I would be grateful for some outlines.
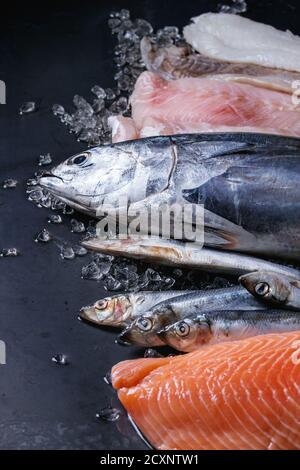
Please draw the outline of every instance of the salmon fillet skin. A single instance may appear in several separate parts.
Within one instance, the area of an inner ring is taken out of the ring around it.
[[[272,334],[205,347],[192,353],[173,357],[159,358],[146,358],[123,361],[112,368],[112,385],[118,392],[118,397],[130,416],[152,446],[161,450],[293,450],[300,449],[300,331],[283,334]]]

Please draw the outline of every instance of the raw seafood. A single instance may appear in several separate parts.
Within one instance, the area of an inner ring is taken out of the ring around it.
[[[246,289],[239,287],[228,287],[230,288],[212,289],[194,292],[186,292],[177,297],[170,298],[159,303],[138,317],[130,324],[125,329],[119,337],[122,342],[144,346],[156,346],[163,345],[164,341],[158,334],[164,327],[181,319],[192,317],[208,310],[225,310],[229,309],[236,310],[244,309],[251,310],[260,310],[264,308],[263,304],[255,299]]]
[[[249,337],[273,333],[280,333],[300,330],[300,311],[296,312],[292,312],[285,310],[257,310],[253,311],[237,310],[222,310],[218,311],[206,311],[169,325],[163,328],[158,334],[159,338],[165,343],[182,352],[189,352],[197,350],[205,345],[223,342],[241,340]]]
[[[170,266],[181,266],[204,270],[210,272],[225,273],[231,275],[238,275],[261,270],[266,271],[266,270],[297,279],[299,278],[299,270],[258,258],[241,254],[204,248],[192,242],[186,243],[171,239],[171,240],[154,237],[139,237],[124,239],[109,239],[105,240],[97,238],[92,238],[82,242],[83,246],[88,249],[118,256],[122,256],[154,262]]]
[[[227,62],[209,57],[203,55],[192,50],[188,44],[178,46],[160,47],[151,41],[148,37],[144,37],[141,42],[141,53],[148,70],[152,72],[157,73],[166,80],[183,78],[188,77],[206,77],[212,79],[216,79],[227,80],[250,84],[261,87],[284,92],[289,94],[293,94],[295,90],[293,83],[300,80],[300,76],[299,72],[288,71],[275,68],[267,68],[261,65],[231,62]]]
[[[283,135],[300,136],[299,110],[293,103],[290,95],[280,92],[230,80],[208,78],[183,78],[176,80],[166,80],[151,72],[143,72],[138,79],[131,97],[132,119],[127,135],[126,128],[122,131],[122,141],[132,138],[131,128],[135,128],[139,137],[147,137],[157,135],[168,135],[189,133],[214,132],[228,132],[237,131],[260,132]],[[120,117],[120,123],[124,118]]]
[[[185,293],[182,291],[175,291],[169,290],[167,291],[142,291],[135,293],[124,294],[103,298],[94,303],[94,305],[83,307],[80,312],[81,319],[82,318],[98,325],[104,325],[116,327],[123,327],[145,312],[161,302],[178,296]],[[194,293],[194,291],[190,291],[190,293]]]
[[[252,449],[284,450],[300,448],[300,412],[299,408],[300,394],[300,332],[281,334],[272,334],[205,347],[192,353],[175,357],[130,360],[119,363],[112,370],[112,384],[118,392],[119,399],[137,426],[147,439],[158,450],[183,450]]]
[[[221,60],[232,62],[241,62],[249,64],[256,64],[264,66],[294,71],[300,71],[300,37],[292,34],[290,31],[280,31],[271,26],[256,22],[244,17],[223,13],[206,13],[192,19],[192,23],[184,28],[183,33],[186,41],[194,47],[194,49],[206,56]]]
[[[282,307],[296,310],[300,309],[300,279],[298,280],[293,279],[270,272],[256,272],[241,276],[239,280],[244,287],[249,290],[250,293],[272,305],[273,304],[278,305]]]
[[[158,212],[163,204],[170,206],[176,204],[182,208],[189,204],[204,209],[204,240],[206,246],[265,255],[300,258],[299,202],[300,198],[299,176],[300,170],[300,144],[298,139],[258,134],[235,134],[222,134],[181,135],[170,137],[155,137],[94,148],[68,159],[39,180],[41,185],[62,201],[83,212],[101,217],[106,213],[115,215],[116,209],[134,214],[149,211]],[[155,236],[160,226],[153,223],[149,228]],[[200,230],[203,224],[201,219]]]

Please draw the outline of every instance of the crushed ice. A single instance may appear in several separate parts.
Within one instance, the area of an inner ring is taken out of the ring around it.
[[[7,178],[9,179],[4,180],[2,184],[3,189],[13,189],[17,186],[18,182],[17,180],[12,178]]]
[[[114,60],[116,71],[114,78],[116,85],[112,88],[104,88],[96,83],[91,89],[92,97],[88,100],[79,95],[75,95],[73,101],[74,109],[68,113],[61,104],[54,104],[52,108],[53,114],[60,118],[61,122],[69,128],[70,132],[75,134],[79,141],[86,142],[88,146],[96,146],[102,144],[111,143],[111,131],[107,120],[110,116],[122,114],[126,116],[130,114],[129,97],[140,74],[146,69],[142,60],[140,50],[140,41],[144,36],[148,36],[162,48],[173,44],[180,44],[183,40],[176,26],[167,26],[154,34],[152,25],[144,19],[131,19],[129,10],[123,9],[119,12],[112,12],[108,21],[108,25],[117,41],[114,50]]]
[[[39,160],[38,164],[39,166],[43,166],[48,165],[52,163],[52,158],[50,154],[50,153],[45,154],[47,155],[41,155],[39,156]]]
[[[20,115],[27,114],[34,112],[36,109],[36,103],[32,101],[30,101],[22,104],[19,109],[19,113]]]
[[[245,13],[247,10],[247,2],[244,0],[231,0],[231,5],[227,5],[219,4],[218,7],[219,11],[222,13],[238,14]]]
[[[15,257],[20,255],[20,253],[18,249],[16,248],[2,248],[4,249],[0,250],[0,256],[3,257]]]
[[[53,356],[52,355],[51,361],[58,365],[68,365],[69,363],[69,361],[66,355],[62,353],[60,353]]]

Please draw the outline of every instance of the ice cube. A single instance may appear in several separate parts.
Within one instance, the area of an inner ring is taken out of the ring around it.
[[[18,249],[16,248],[5,248],[0,251],[0,256],[3,257],[15,257],[20,255],[20,253]]]
[[[68,365],[69,363],[68,359],[66,355],[67,354],[60,353],[55,355],[51,358],[51,361],[58,365]]]
[[[50,214],[48,217],[48,223],[56,224],[60,224],[62,223],[62,219],[60,215],[54,214]]]
[[[65,114],[65,110],[63,106],[59,104],[55,104],[52,106],[52,110],[54,115],[58,115],[63,116]]]
[[[52,236],[50,232],[45,228],[44,228],[35,236],[35,240],[33,241],[38,242],[47,243],[51,241],[53,237]]]
[[[42,155],[39,156],[39,160],[38,164],[39,166],[43,166],[48,165],[52,163],[52,158],[50,154],[51,153],[46,153],[48,154]]]
[[[4,189],[12,189],[16,187],[18,183],[19,182],[15,179],[10,178],[8,179],[7,179],[3,181],[3,185],[2,185]]]
[[[28,102],[23,103],[19,109],[19,113],[20,115],[27,114],[34,112],[36,110],[36,106],[35,102],[31,101],[28,101]]]
[[[93,94],[94,94],[100,99],[104,99],[106,97],[106,93],[104,89],[101,87],[97,85],[94,85],[91,90]]]

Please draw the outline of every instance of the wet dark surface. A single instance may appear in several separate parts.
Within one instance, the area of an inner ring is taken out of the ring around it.
[[[145,445],[134,432],[124,416],[116,422],[105,422],[95,418],[98,411],[107,406],[119,406],[114,392],[102,379],[113,364],[123,359],[132,357],[141,352],[115,345],[115,333],[98,329],[77,320],[80,306],[90,303],[105,294],[100,284],[80,279],[80,269],[85,260],[60,261],[55,245],[34,244],[35,233],[47,226],[47,209],[39,209],[27,201],[25,195],[25,180],[33,175],[40,154],[51,153],[55,163],[83,148],[52,114],[51,105],[58,102],[69,107],[75,93],[88,97],[95,82],[104,87],[111,87],[114,70],[112,58],[113,41],[106,23],[110,11],[128,7],[134,16],[147,19],[156,27],[175,24],[182,27],[191,17],[210,10],[216,11],[217,1],[191,1],[187,2],[159,1],[117,2],[104,0],[100,2],[82,2],[81,7],[69,2],[60,2],[60,6],[43,4],[42,12],[26,3],[26,12],[16,8],[5,16],[1,14],[0,43],[0,79],[5,81],[7,88],[7,105],[0,105],[0,181],[10,177],[20,180],[16,189],[0,189],[0,248],[16,247],[22,252],[18,258],[0,258],[0,340],[5,341],[7,349],[7,365],[0,365],[0,449],[52,448],[57,449],[145,449]],[[282,1],[249,1],[247,16],[300,34],[299,14],[296,0],[288,2]],[[27,100],[35,100],[40,108],[35,114],[18,116],[18,107]],[[70,364],[61,366],[51,361],[52,356],[64,353]],[[68,233],[63,225],[55,228],[57,234]]]

